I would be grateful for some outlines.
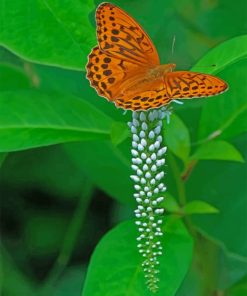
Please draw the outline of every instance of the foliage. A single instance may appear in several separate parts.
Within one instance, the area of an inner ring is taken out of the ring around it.
[[[84,0],[63,1],[37,0],[31,2],[0,0],[1,21],[0,26],[0,132],[0,187],[2,215],[2,241],[1,252],[2,272],[1,293],[8,296],[23,295],[84,295],[147,295],[140,268],[140,258],[135,247],[135,228],[132,220],[134,205],[132,183],[130,179],[130,136],[126,124],[132,114],[126,114],[98,96],[86,80],[84,67],[91,48],[96,43],[93,13],[100,1]],[[195,296],[224,295],[234,296],[243,295],[247,285],[246,192],[246,161],[247,103],[246,72],[247,42],[244,0],[238,1],[238,5],[231,0],[207,1],[186,0],[178,1],[149,1],[114,1],[138,20],[148,32],[158,49],[162,62],[176,61],[180,69],[184,64],[193,65],[192,70],[218,75],[229,83],[229,91],[217,97],[187,101],[182,105],[172,104],[173,112],[170,124],[165,123],[164,135],[168,149],[167,175],[166,179],[168,191],[164,204],[167,214],[165,218],[164,255],[162,259],[161,288],[157,295]],[[176,35],[175,54],[171,55],[171,42]],[[81,284],[86,273],[85,285]]]

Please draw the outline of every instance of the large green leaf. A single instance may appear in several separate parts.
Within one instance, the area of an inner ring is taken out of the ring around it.
[[[81,72],[68,70],[55,67],[51,67],[42,65],[36,65],[32,68],[36,76],[37,75],[40,81],[39,87],[42,91],[49,92],[53,91],[71,94],[75,95],[84,99],[86,98],[89,103],[109,116],[117,121],[122,121],[127,122],[131,117],[131,112],[124,113],[122,109],[117,109],[113,103],[108,101],[104,98],[100,97],[95,90],[90,85],[88,80],[86,79],[85,72]]]
[[[205,55],[193,66],[192,70],[196,71],[198,67],[201,67],[207,65],[214,65],[208,68],[207,73],[215,74],[220,72],[230,65],[235,63],[240,60],[247,58],[247,35],[243,35],[229,40],[221,44],[214,48]]]
[[[225,139],[235,136],[243,132],[247,131],[247,104],[246,99],[247,95],[246,80],[246,74],[247,60],[246,58],[235,63],[228,67],[221,73],[221,77],[227,81],[229,85],[229,90],[224,94],[217,97],[206,100],[203,107],[199,130],[199,139],[205,139],[219,136]],[[229,52],[229,62],[232,55]],[[242,45],[240,42],[240,49]],[[232,48],[228,51],[231,52]],[[236,48],[238,44],[236,43]]]
[[[112,120],[111,119],[84,101],[73,96],[57,94],[47,94],[30,90],[31,91],[3,92],[0,95],[0,152],[13,151],[42,146],[71,141],[78,141],[101,138],[109,138]]]
[[[138,253],[136,243],[137,232],[133,221],[129,221],[119,225],[105,236],[97,246],[90,263],[83,292],[83,296],[94,296],[109,295],[113,296],[126,295],[136,296],[143,295],[150,295],[145,285],[144,277],[141,266],[141,257]],[[156,295],[166,295],[173,296],[180,285],[189,267],[191,259],[193,242],[191,238],[180,220],[173,222],[166,218],[167,225],[165,229],[165,234],[163,240],[164,254],[160,259],[160,267],[161,271],[160,276],[160,289]]]
[[[90,49],[95,43],[95,31],[89,21],[89,13],[93,10],[94,6],[93,0],[72,0],[74,1],[67,0],[62,2],[57,0],[46,0],[22,1],[20,0],[10,1],[0,0],[1,19],[0,36],[0,44],[26,59],[31,61],[80,70],[84,68]]]

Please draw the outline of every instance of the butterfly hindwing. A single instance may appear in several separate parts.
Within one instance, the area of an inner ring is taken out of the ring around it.
[[[221,79],[211,75],[187,71],[176,71],[174,72],[170,72],[165,75],[165,83],[167,91],[167,94],[170,98],[175,99],[183,98],[184,99],[188,98],[207,97],[216,95],[226,91],[228,87],[226,83]]]
[[[152,90],[154,91],[147,91],[141,92],[137,95],[129,96],[123,95],[123,97],[116,99],[115,103],[117,107],[120,107],[124,109],[127,109],[135,111],[146,110],[154,108],[157,108],[168,104],[171,100],[167,95],[167,93],[165,89],[158,91]]]
[[[187,71],[176,71],[165,74],[164,79],[157,79],[143,85],[143,91],[139,90],[132,94],[128,92],[123,94],[121,98],[116,99],[115,104],[125,109],[138,110],[147,110],[153,108],[157,108],[168,104],[175,99],[187,99],[213,96],[221,93],[227,90],[227,84],[223,80],[211,75],[198,73]]]

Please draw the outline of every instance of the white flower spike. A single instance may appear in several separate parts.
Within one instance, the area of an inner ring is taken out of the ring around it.
[[[134,215],[137,217],[136,225],[140,234],[138,238],[137,237],[139,253],[143,256],[144,260],[142,265],[148,287],[152,292],[156,292],[158,288],[159,258],[162,254],[162,248],[160,238],[163,234],[162,229],[162,221],[161,217],[164,213],[164,209],[160,207],[161,203],[164,199],[163,193],[166,189],[163,180],[165,175],[162,169],[165,163],[165,153],[167,148],[162,145],[162,121],[166,116],[169,121],[170,112],[164,107],[158,110],[153,110],[146,112],[133,112],[133,120],[128,124],[132,133],[132,168],[134,173],[131,177],[134,183],[135,192],[134,195],[138,205]]]

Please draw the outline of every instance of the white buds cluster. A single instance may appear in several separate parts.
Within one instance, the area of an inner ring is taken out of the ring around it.
[[[166,191],[166,187],[162,181],[164,177],[163,166],[165,163],[165,155],[167,148],[162,146],[162,142],[163,138],[161,134],[162,128],[162,120],[166,115],[167,110],[164,108],[157,110],[152,110],[148,112],[133,112],[133,119],[129,124],[132,134],[132,168],[134,172],[131,178],[134,182],[134,186],[135,190],[134,197],[137,203],[137,209],[135,210],[136,222],[140,235],[137,237],[139,253],[144,257],[143,268],[149,289],[154,293],[158,288],[158,267],[159,261],[158,257],[162,254],[162,248],[160,238],[163,234],[161,229],[162,223],[162,217],[164,210],[161,205],[164,198],[162,194]]]

